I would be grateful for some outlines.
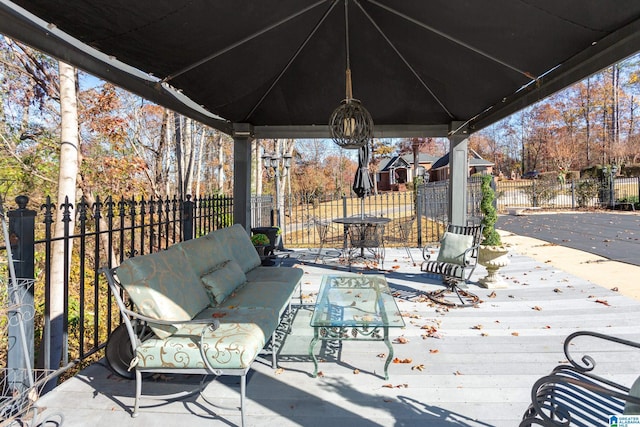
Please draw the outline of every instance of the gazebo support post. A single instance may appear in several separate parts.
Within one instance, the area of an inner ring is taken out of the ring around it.
[[[449,181],[448,207],[449,205],[448,219],[451,224],[465,226],[467,217],[467,194],[466,190],[467,186],[468,164],[468,130],[463,122],[451,122],[448,137],[450,143],[449,166],[450,168]]]
[[[234,179],[233,196],[233,217],[234,223],[241,224],[250,234],[251,226],[251,207],[250,203],[251,181],[251,140],[253,136],[253,130],[250,124],[242,123],[234,123],[233,140],[234,138],[234,170],[233,175]]]

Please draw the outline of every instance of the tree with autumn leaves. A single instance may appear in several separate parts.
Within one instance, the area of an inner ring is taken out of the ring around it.
[[[469,145],[483,156],[496,164],[496,171],[500,170],[507,174],[514,169],[521,173],[531,170],[563,172],[578,171],[597,165],[614,165],[623,166],[640,162],[640,130],[638,124],[638,101],[640,93],[640,66],[637,56],[605,69],[601,72],[582,81],[471,136]]]

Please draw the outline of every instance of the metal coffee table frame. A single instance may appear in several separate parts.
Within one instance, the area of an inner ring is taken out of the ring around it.
[[[389,328],[404,327],[405,323],[387,284],[385,277],[381,275],[354,275],[327,275],[323,277],[315,308],[310,323],[314,330],[314,336],[310,343],[309,354],[314,363],[313,378],[318,375],[318,360],[314,352],[314,348],[319,340],[328,341],[383,341],[389,350],[384,367],[384,378],[388,379],[388,367],[393,358],[394,352],[389,337]]]

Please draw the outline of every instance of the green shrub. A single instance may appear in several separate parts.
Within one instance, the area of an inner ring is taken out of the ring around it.
[[[583,180],[577,184],[575,188],[575,192],[579,208],[580,207],[587,207],[589,203],[593,198],[597,197],[599,189],[599,185],[598,181],[594,180]]]
[[[547,205],[560,193],[555,175],[554,178],[533,180],[530,186],[523,188],[524,192],[532,206]]]
[[[480,205],[480,209],[483,215],[482,224],[484,224],[482,245],[491,246],[498,246],[502,244],[500,236],[495,229],[495,224],[497,220],[497,211],[494,205],[495,197],[495,192],[491,186],[492,176],[490,175],[484,175],[482,178],[481,189],[482,197]]]

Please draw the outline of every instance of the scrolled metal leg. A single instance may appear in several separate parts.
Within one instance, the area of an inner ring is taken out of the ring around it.
[[[241,427],[245,425],[245,407],[246,385],[246,374],[245,374],[241,376],[241,381],[240,386],[241,390],[240,399],[241,423]]]
[[[393,359],[394,353],[393,347],[389,339],[388,328],[384,328],[384,342],[389,350],[387,358],[385,362],[384,369],[384,374],[385,380],[389,379],[388,371],[388,367]]]
[[[140,371],[136,369],[135,372],[136,381],[135,396],[135,400],[134,407],[132,415],[135,419],[139,414],[138,412],[142,389],[142,375]]]
[[[318,369],[318,361],[314,353],[314,348],[317,343],[319,339],[319,328],[315,327],[317,328],[314,328],[314,338],[311,340],[309,348],[309,354],[313,361],[314,365],[314,371],[312,377],[315,378],[317,377]]]

